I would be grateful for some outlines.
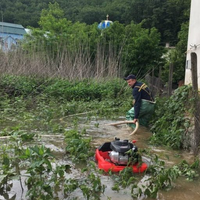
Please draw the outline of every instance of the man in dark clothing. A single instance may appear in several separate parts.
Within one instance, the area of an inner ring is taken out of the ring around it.
[[[148,123],[154,111],[154,100],[151,93],[149,89],[145,83],[139,82],[137,81],[136,76],[131,74],[132,75],[130,75],[123,79],[126,80],[128,84],[133,90],[132,92],[134,100],[135,100],[134,107],[132,108],[128,111],[126,116],[127,120],[133,120],[133,124],[130,124],[131,127],[135,128],[135,124],[138,120],[140,122],[138,123],[144,126],[148,126]]]

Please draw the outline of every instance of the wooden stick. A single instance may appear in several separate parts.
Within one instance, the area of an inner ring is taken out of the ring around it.
[[[0,136],[0,139],[7,139],[11,137],[12,136]]]

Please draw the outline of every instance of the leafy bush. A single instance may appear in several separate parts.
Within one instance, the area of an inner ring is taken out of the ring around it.
[[[76,130],[69,130],[64,133],[65,135],[65,141],[67,146],[66,147],[66,152],[70,154],[70,158],[71,156],[74,161],[81,161],[79,160],[85,161],[94,154],[92,151],[90,144],[91,140],[91,138],[87,138],[83,136],[86,134],[85,130],[84,130],[80,133]]]
[[[6,75],[2,75],[0,78],[0,90],[1,90],[3,94],[7,94],[10,96],[17,96],[24,95],[22,96],[34,95],[40,92],[41,90],[41,86],[46,85],[43,83],[45,83],[43,78],[32,77],[28,76],[24,76]]]
[[[190,114],[192,110],[192,103],[194,100],[194,98],[190,98],[189,96],[192,89],[191,86],[183,86],[179,88],[178,88],[170,98],[166,100],[167,99],[158,99],[157,102],[156,113],[153,121],[153,125],[151,128],[152,133],[153,131],[153,135],[151,139],[151,142],[155,144],[160,144],[169,146],[173,148],[174,149],[178,149],[182,148],[183,140],[184,142],[184,137],[188,131],[188,129],[190,126]]]
[[[90,101],[97,100],[99,101],[107,99],[111,99],[113,100],[117,98],[124,98],[126,95],[129,96],[131,95],[127,93],[126,87],[124,87],[124,81],[120,79],[113,79],[105,80],[103,79],[98,81],[96,80],[87,79],[79,81],[75,80],[71,81],[66,79],[53,79],[23,76],[3,75],[0,82],[0,89],[3,94],[7,94],[10,96],[33,96],[44,95],[48,98],[54,97],[58,99],[63,99],[67,101]]]
[[[57,97],[63,98],[69,101],[74,100],[78,101],[80,100],[85,101],[98,100],[100,101],[104,99],[115,99],[116,97],[120,97],[124,95],[127,91],[124,89],[122,80],[118,79],[106,80],[98,81],[92,80],[72,81],[64,80],[58,79],[60,80],[55,80],[55,82],[47,87],[44,91],[47,95]]]

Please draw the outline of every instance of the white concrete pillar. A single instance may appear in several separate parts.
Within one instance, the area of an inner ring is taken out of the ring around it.
[[[186,61],[185,80],[185,84],[190,84],[192,83],[191,66],[191,53],[196,53],[197,55],[197,68],[198,86],[200,91],[200,0],[191,0],[190,15],[189,26],[188,39],[187,50]]]

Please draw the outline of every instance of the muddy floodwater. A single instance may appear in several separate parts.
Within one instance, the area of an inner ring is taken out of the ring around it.
[[[121,139],[136,140],[136,146],[143,149],[146,148],[151,149],[151,151],[159,156],[159,158],[164,160],[166,164],[170,166],[178,163],[184,159],[189,162],[191,162],[195,159],[191,153],[182,151],[173,151],[166,148],[154,147],[148,144],[148,140],[152,133],[147,129],[143,127],[140,127],[137,133],[131,136],[129,135],[132,131],[132,129],[126,125],[113,126],[107,125],[110,123],[117,122],[117,121],[94,119],[93,119],[88,123],[84,123],[85,119],[82,119],[83,123],[84,124],[80,124],[80,129],[84,127],[87,131],[88,136],[92,136],[92,144],[97,148],[105,142],[109,142],[113,140],[117,137]],[[169,191],[160,191],[158,195],[157,200],[196,200],[200,199],[200,181],[188,181],[184,178],[180,178],[174,183],[174,187]],[[40,143],[51,149],[58,160],[61,164],[69,161],[65,161],[65,148],[64,137],[61,135],[42,135]],[[105,193],[102,195],[101,200],[117,200],[121,199],[126,200],[131,200],[133,199],[130,194],[130,190],[128,189],[121,190],[118,192],[112,190],[113,180],[107,175],[101,175],[101,180],[104,185],[106,185]],[[25,194],[21,190],[20,184],[14,181],[13,184],[13,188],[12,188],[8,199],[19,200],[25,200]],[[71,175],[73,177],[78,177],[80,171],[74,168]],[[79,200],[85,199],[76,193],[71,196],[78,197]],[[151,200],[151,198],[146,198],[143,196],[138,200]],[[4,200],[4,199],[0,194],[0,200]],[[121,117],[118,121],[125,120]],[[61,197],[60,199],[65,199]],[[8,139],[4,139],[4,141]]]
[[[164,160],[166,164],[170,166],[178,163],[182,161],[183,159],[191,163],[195,160],[191,153],[183,151],[175,151],[164,148],[158,147],[154,147],[148,144],[148,140],[152,134],[147,128],[140,127],[136,134],[130,136],[132,129],[126,125],[112,126],[106,125],[115,121],[102,121],[96,122],[91,122],[89,132],[93,137],[93,144],[98,147],[98,146],[107,141],[112,141],[116,137],[121,139],[136,140],[136,144],[138,148],[146,148],[151,149],[151,151],[158,155],[160,159]],[[174,184],[174,188],[169,191],[160,191],[158,195],[157,200],[196,200],[200,199],[200,180],[194,181],[188,181],[184,178],[179,178]],[[128,190],[120,191],[119,193],[112,191],[110,186],[112,183],[108,177],[102,177],[103,181],[107,181],[107,188],[105,194],[105,199],[103,196],[101,200],[106,200],[108,195],[113,200],[123,199],[124,200],[131,200],[130,194]],[[92,123],[99,123],[98,128],[93,128],[96,126],[91,126]],[[151,200],[152,198],[141,197],[140,200],[144,199]],[[123,118],[118,120],[124,120]]]

